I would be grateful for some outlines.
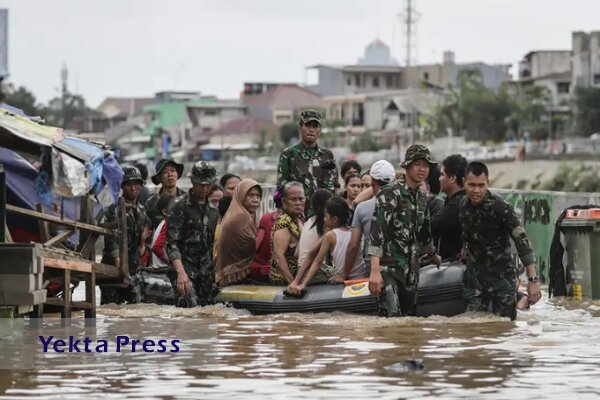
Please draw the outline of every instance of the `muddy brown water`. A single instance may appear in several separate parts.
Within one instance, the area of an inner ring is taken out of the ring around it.
[[[290,399],[303,398],[386,398],[501,399],[589,399],[600,398],[600,302],[545,301],[526,312],[520,312],[516,322],[485,315],[463,315],[454,317],[406,318],[387,319],[338,313],[253,316],[244,311],[217,306],[186,310],[154,305],[101,306],[95,328],[85,327],[83,319],[73,318],[71,327],[62,327],[60,319],[47,318],[42,329],[32,329],[22,320],[4,320],[0,325],[0,398],[57,399],[126,398],[144,399],[197,398]],[[39,335],[109,340],[108,353],[43,353]],[[130,338],[181,340],[181,350],[176,353],[115,352],[113,347],[116,335],[126,335]],[[407,366],[408,359],[421,361],[424,369],[416,370]]]

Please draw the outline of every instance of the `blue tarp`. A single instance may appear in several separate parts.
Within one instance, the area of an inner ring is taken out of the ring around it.
[[[34,182],[39,172],[26,160],[13,151],[0,147],[0,163],[3,164],[6,172],[7,194],[7,203],[19,207],[31,210],[36,210],[36,205],[41,202],[34,187]],[[39,225],[36,219],[13,213],[7,213],[7,226],[17,226],[34,234],[39,234]],[[54,197],[51,201],[60,207],[62,202],[64,218],[75,220],[79,218],[79,211],[80,203],[79,199]],[[59,214],[50,208],[45,208],[44,212],[50,215],[59,216]],[[98,205],[95,209],[95,213],[99,212],[100,208]]]

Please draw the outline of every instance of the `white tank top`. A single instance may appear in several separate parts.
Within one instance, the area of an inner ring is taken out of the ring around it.
[[[351,230],[346,231],[340,228],[338,228],[333,230],[336,235],[336,244],[334,250],[333,248],[332,257],[333,266],[337,274],[343,275],[344,269],[344,264],[348,247],[351,237]],[[362,252],[358,250],[355,261],[350,272],[349,279],[357,279],[366,277],[366,270]]]

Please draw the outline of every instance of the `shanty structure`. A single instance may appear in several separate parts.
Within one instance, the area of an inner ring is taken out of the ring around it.
[[[97,226],[94,221],[100,209],[117,201],[123,172],[109,148],[74,137],[65,136],[60,128],[44,126],[22,115],[0,108],[0,243],[0,307],[13,307],[14,312],[22,314],[33,309],[33,317],[42,317],[45,311],[60,311],[67,322],[73,311],[84,310],[86,318],[95,318],[95,284],[122,285],[129,279],[126,228],[118,230],[116,226]],[[121,251],[119,267],[96,262],[96,243],[99,238],[107,235],[119,237]],[[73,302],[71,296],[71,284],[85,281],[85,301]],[[119,227],[126,227],[124,205],[123,201],[118,205]],[[48,281],[63,289],[50,293],[46,288]]]

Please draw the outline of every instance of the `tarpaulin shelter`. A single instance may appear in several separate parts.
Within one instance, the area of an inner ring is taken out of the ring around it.
[[[119,193],[122,171],[112,153],[91,142],[73,137],[64,136],[63,129],[41,125],[27,118],[0,108],[0,145],[6,149],[14,151],[22,155],[42,160],[42,165],[35,182],[36,190],[42,203],[48,206],[51,199],[50,193],[55,193],[62,196],[75,197],[91,194],[98,195],[106,188],[111,195],[107,200],[105,196],[101,201],[105,204],[117,201]]]

